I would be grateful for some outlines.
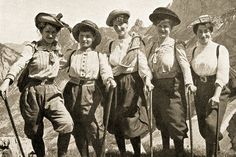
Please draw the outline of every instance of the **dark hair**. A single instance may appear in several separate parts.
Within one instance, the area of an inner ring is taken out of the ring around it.
[[[88,26],[81,26],[79,29],[80,32],[87,32],[91,32],[94,37],[96,38],[96,34],[94,30]],[[95,43],[93,42],[91,47],[93,48],[91,49],[95,49],[97,45],[93,44]],[[77,35],[79,36],[80,33]]]
[[[209,22],[204,22],[206,23],[199,23],[193,26],[193,31],[196,35],[197,33],[198,27],[201,25],[203,25],[207,27],[212,33],[213,31],[213,27],[214,27],[213,23]]]
[[[120,15],[116,17],[112,20],[112,24],[114,25],[114,22],[117,21],[120,23],[127,23],[128,25],[129,16],[125,14],[121,14],[123,15]]]
[[[50,23],[43,22],[39,22],[38,24],[37,22],[37,28],[38,28],[40,32],[42,32],[44,28],[45,28],[47,24],[52,26],[56,28],[56,29],[58,33],[61,29],[61,27],[59,27]]]
[[[81,26],[79,30],[81,32],[91,32],[94,37],[96,36],[96,34],[94,30],[88,26]],[[79,34],[78,33],[78,35],[79,35]]]
[[[155,25],[155,26],[159,24],[162,20],[169,19],[170,25],[172,30],[173,26],[174,28],[174,23],[171,19],[162,17],[158,17],[160,18],[155,18],[157,19],[153,21],[153,25]]]

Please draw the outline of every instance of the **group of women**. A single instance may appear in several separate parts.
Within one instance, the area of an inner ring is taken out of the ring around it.
[[[125,139],[130,139],[136,157],[141,156],[140,147],[141,141],[140,136],[148,129],[147,113],[145,109],[147,104],[144,89],[153,93],[153,112],[156,122],[156,126],[161,132],[163,147],[163,151],[170,149],[170,137],[174,140],[175,151],[177,157],[185,156],[183,140],[187,137],[186,110],[186,100],[185,95],[186,91],[195,92],[195,102],[201,136],[206,140],[206,157],[213,157],[216,146],[217,113],[219,112],[219,124],[222,121],[229,92],[226,86],[229,79],[229,56],[226,48],[212,41],[213,23],[211,17],[207,15],[201,16],[193,23],[193,30],[198,40],[196,46],[192,52],[191,62],[186,58],[185,46],[169,36],[173,28],[182,22],[174,11],[164,7],[159,7],[150,14],[149,19],[157,29],[157,40],[152,43],[151,49],[145,48],[145,44],[139,36],[128,34],[128,21],[131,14],[125,10],[112,10],[105,23],[114,29],[117,34],[117,38],[108,44],[103,53],[95,51],[95,47],[100,44],[102,38],[97,25],[89,20],[85,20],[75,25],[72,30],[73,37],[80,45],[78,49],[67,49],[68,57],[63,57],[60,47],[56,40],[58,32],[64,27],[65,23],[61,21],[61,16],[44,13],[39,13],[35,18],[35,24],[42,36],[40,40],[27,44],[18,61],[13,64],[0,87],[1,94],[5,95],[7,90],[22,69],[29,68],[29,80],[21,94],[20,101],[20,109],[25,122],[25,134],[31,139],[34,150],[38,157],[45,157],[45,151],[43,137],[43,118],[45,117],[50,120],[55,130],[59,133],[57,146],[58,146],[58,157],[66,156],[71,134],[75,136],[75,142],[81,156],[89,156],[88,144],[92,144],[97,156],[102,156],[102,139],[104,131],[104,117],[103,93],[99,85],[100,76],[106,88],[115,88],[112,103],[108,127],[110,133],[114,134],[121,156],[126,156]],[[59,91],[54,83],[60,69],[67,68],[70,79],[63,92]],[[221,133],[218,139],[222,139]]]

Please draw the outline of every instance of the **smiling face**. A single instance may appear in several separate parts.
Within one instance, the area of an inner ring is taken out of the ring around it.
[[[95,38],[92,32],[90,31],[85,31],[87,32],[82,31],[78,34],[80,35],[78,36],[81,48],[84,49],[91,48],[94,40],[95,40]]]
[[[54,42],[56,38],[59,31],[57,30],[59,29],[55,29],[57,28],[49,24],[46,24],[44,28],[40,31],[42,35],[42,40],[46,43],[50,44]]]
[[[196,35],[200,44],[204,45],[207,44],[210,40],[211,42],[211,37],[212,33],[210,29],[205,25],[199,25],[196,32]]]
[[[127,35],[128,31],[128,23],[126,22],[122,22],[114,21],[113,26],[114,30],[115,30],[119,37],[125,37]]]
[[[160,38],[164,38],[169,37],[170,33],[172,29],[171,21],[169,20],[163,20],[161,21],[157,24],[156,25],[157,30],[159,37]]]

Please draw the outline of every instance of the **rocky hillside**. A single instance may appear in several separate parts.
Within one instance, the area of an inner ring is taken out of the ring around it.
[[[8,69],[10,65],[12,65],[13,62],[19,57],[19,53],[11,48],[3,44],[0,44],[0,53],[1,51],[0,56],[0,78],[3,78],[5,76]]]

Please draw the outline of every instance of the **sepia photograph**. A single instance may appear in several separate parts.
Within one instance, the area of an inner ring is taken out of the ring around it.
[[[83,0],[0,0],[0,157],[236,157],[236,0]]]

